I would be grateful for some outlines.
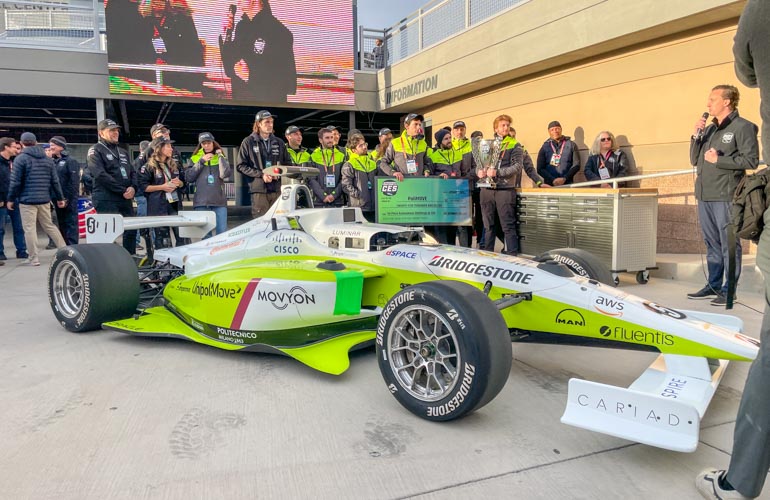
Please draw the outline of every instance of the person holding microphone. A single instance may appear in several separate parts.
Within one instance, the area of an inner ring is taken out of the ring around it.
[[[232,169],[219,144],[210,132],[199,133],[199,144],[190,159],[190,166],[185,172],[186,183],[195,185],[193,205],[195,211],[213,211],[216,216],[216,234],[221,234],[227,231],[227,200],[224,188],[225,179],[229,178],[232,174]],[[203,239],[210,237],[213,233],[209,232]]]
[[[739,116],[737,107],[740,99],[739,89],[731,85],[717,85],[712,89],[707,101],[708,115],[713,116],[711,123],[707,125],[707,113],[696,122],[690,145],[690,162],[696,168],[695,195],[698,202],[698,217],[707,251],[708,283],[700,290],[687,294],[689,299],[700,299],[713,298],[711,305],[725,306],[728,285],[727,272],[729,260],[729,249],[727,237],[727,227],[730,221],[731,203],[737,185],[745,175],[745,170],[758,167],[759,155],[757,136],[758,126]],[[736,263],[736,283],[740,274],[741,264],[741,242],[736,241],[735,255]]]

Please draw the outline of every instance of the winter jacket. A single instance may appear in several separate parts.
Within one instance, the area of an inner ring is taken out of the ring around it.
[[[263,179],[263,170],[267,170],[268,175],[272,173],[271,167],[275,165],[293,165],[284,142],[272,134],[265,140],[256,132],[248,136],[243,140],[238,153],[238,162],[236,166],[237,171],[251,178],[249,193],[272,193],[280,191],[281,180],[277,178],[266,184]]]
[[[597,181],[602,180],[599,170],[603,163],[609,173],[609,179],[627,176],[628,161],[626,153],[618,149],[610,154],[609,158],[599,154],[591,155],[587,160],[584,171],[587,181]]]
[[[342,206],[344,203],[343,192],[341,184],[341,172],[342,166],[345,162],[345,156],[338,148],[326,149],[319,146],[310,156],[310,165],[319,170],[319,175],[309,179],[309,185],[314,194],[314,204],[319,207],[326,206]],[[334,199],[331,203],[324,203],[324,198],[329,195],[333,195]]]
[[[695,196],[698,201],[731,201],[737,185],[745,175],[745,170],[757,168],[759,159],[758,142],[757,138],[758,126],[740,117],[738,111],[734,110],[719,124],[713,122],[707,126],[700,138],[691,138],[690,156],[691,164],[696,166]],[[705,152],[712,148],[718,151],[718,158],[716,163],[707,162],[704,157]]]
[[[115,144],[110,144],[103,140],[99,142],[90,148],[87,154],[87,165],[89,173],[93,180],[92,200],[122,202],[126,201],[123,195],[129,187],[133,187],[136,193],[138,189],[136,171],[129,162],[128,154],[125,149],[121,148]]]
[[[426,142],[422,139],[410,138],[405,131],[399,136],[394,138],[383,156],[378,162],[378,166],[385,175],[392,176],[395,172],[399,172],[406,176],[423,176],[425,172],[432,173],[432,165],[428,156],[428,147]],[[416,170],[413,172],[409,172],[408,163],[411,159],[416,161]]]
[[[177,213],[178,201],[181,195],[180,188],[171,193],[167,193],[161,190],[149,192],[146,192],[147,187],[153,185],[163,185],[171,179],[180,178],[180,172],[172,168],[167,164],[160,164],[157,169],[152,167],[156,165],[155,160],[151,159],[148,163],[140,168],[138,175],[138,181],[141,191],[144,192],[147,200],[147,216],[168,215],[173,215]],[[173,196],[177,201],[172,201]]]
[[[41,145],[24,148],[21,154],[16,157],[11,175],[9,199],[14,200],[18,199],[20,204],[35,205],[46,204],[50,203],[53,195],[56,200],[65,200],[53,161],[47,157]]]
[[[520,183],[521,175],[521,171],[523,167],[524,153],[523,147],[514,138],[506,137],[501,140],[501,153],[498,162],[496,177],[489,179],[481,179],[482,182],[489,180],[494,183],[495,189],[513,189],[517,187],[517,182]],[[474,160],[474,170],[477,175],[480,166],[476,165]]]
[[[225,179],[232,175],[232,169],[226,157],[214,154],[208,162],[203,161],[203,150],[201,150],[190,158],[192,165],[185,170],[185,183],[196,185],[193,203],[194,207],[203,206],[227,206],[227,199],[224,190]]]
[[[354,207],[359,207],[365,212],[372,212],[375,208],[374,202],[376,185],[376,177],[378,173],[377,163],[370,156],[351,153],[349,158],[342,168],[342,188],[348,196],[349,206]]]
[[[80,180],[80,166],[77,160],[71,157],[67,150],[63,150],[58,158],[54,158],[54,161],[62,190],[65,197],[70,204],[77,204],[79,196]]]
[[[10,161],[0,156],[0,203],[4,203],[9,201],[10,182],[11,176]],[[0,224],[4,223],[4,221],[0,221]]]
[[[542,176],[547,184],[554,185],[554,180],[558,178],[566,178],[565,184],[571,184],[574,176],[580,169],[580,158],[577,145],[567,136],[563,136],[558,142],[551,139],[546,140],[539,151],[537,159],[537,173]],[[560,158],[557,165],[552,165],[552,162],[554,154],[560,154]]]

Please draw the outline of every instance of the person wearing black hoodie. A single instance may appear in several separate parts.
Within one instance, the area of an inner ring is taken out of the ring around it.
[[[50,207],[51,200],[51,193],[56,197],[58,208],[64,208],[66,204],[53,161],[46,154],[44,148],[37,144],[36,136],[28,131],[21,135],[21,143],[24,148],[21,154],[16,158],[11,176],[10,190],[8,198],[14,200],[19,199],[19,206],[15,208],[15,203],[10,201],[5,204],[9,210],[20,209],[29,257],[25,263],[35,266],[39,266],[37,234],[36,226],[38,222],[55,244],[56,248],[61,248],[66,245],[62,236],[57,227],[52,223]]]
[[[67,148],[67,143],[65,138],[61,136],[54,136],[49,141],[49,149],[55,164],[62,190],[67,202],[64,208],[56,208],[58,226],[67,245],[77,245],[79,240],[78,217],[78,205],[80,178],[80,167],[78,161],[71,157]]]
[[[765,230],[761,234],[757,250],[756,264],[763,274],[765,287],[765,312],[759,335],[761,341],[758,355],[750,367],[735,422],[733,445],[729,466],[726,470],[717,468],[707,468],[696,477],[696,487],[704,498],[713,499],[757,498],[762,492],[770,466],[770,400],[767,396],[767,388],[770,377],[770,320],[770,258],[770,210],[764,213]],[[738,79],[747,87],[759,87],[761,100],[760,109],[762,128],[763,157],[766,162],[770,151],[770,28],[770,3],[765,0],[749,0],[741,16],[734,42],[735,70]]]

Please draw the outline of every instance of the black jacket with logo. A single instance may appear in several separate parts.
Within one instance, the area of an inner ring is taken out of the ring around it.
[[[263,169],[268,168],[268,173],[272,173],[268,167],[278,165],[292,165],[293,163],[288,153],[284,142],[272,134],[265,140],[256,132],[248,136],[243,140],[238,153],[237,171],[251,178],[250,185],[250,193],[270,193],[279,192],[281,183],[278,178],[267,184],[262,180]]]
[[[117,145],[109,144],[102,140],[89,149],[87,156],[87,165],[89,172],[93,179],[92,200],[124,202],[123,193],[131,186],[138,192],[137,186],[136,171],[131,165],[127,151]]]
[[[696,199],[703,201],[731,201],[737,185],[745,175],[745,170],[757,168],[759,157],[757,134],[758,126],[740,117],[738,111],[734,110],[720,124],[712,123],[707,126],[701,138],[691,138],[690,161],[697,169],[695,188]],[[718,158],[716,163],[707,162],[704,157],[705,152],[712,148],[717,150]]]
[[[70,204],[76,204],[79,196],[80,176],[80,167],[79,162],[70,156],[68,151],[63,150],[58,158],[54,158],[54,161],[62,190],[65,197]]]

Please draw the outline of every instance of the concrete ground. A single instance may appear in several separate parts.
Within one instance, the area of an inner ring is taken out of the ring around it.
[[[698,449],[690,454],[671,452],[563,425],[559,421],[565,405],[568,379],[578,377],[616,385],[629,385],[654,358],[654,354],[587,348],[514,344],[511,375],[501,394],[483,409],[460,421],[438,424],[424,421],[404,410],[385,388],[371,349],[353,353],[349,371],[338,377],[321,374],[285,357],[227,352],[182,341],[138,338],[105,331],[74,335],[57,325],[46,295],[47,267],[54,251],[42,252],[42,267],[26,267],[13,258],[0,268],[0,416],[0,499],[221,498],[359,498],[698,499],[692,480],[703,467],[728,465],[735,416],[749,364],[732,363],[704,419]],[[653,277],[648,285],[637,285],[629,273],[622,276],[621,288],[672,307],[716,311],[707,301],[688,301],[684,295],[702,284]],[[762,314],[739,304],[732,313],[744,319],[748,335],[757,336]],[[760,311],[764,302],[758,293],[741,293],[741,302]],[[6,251],[13,248],[6,236]]]

